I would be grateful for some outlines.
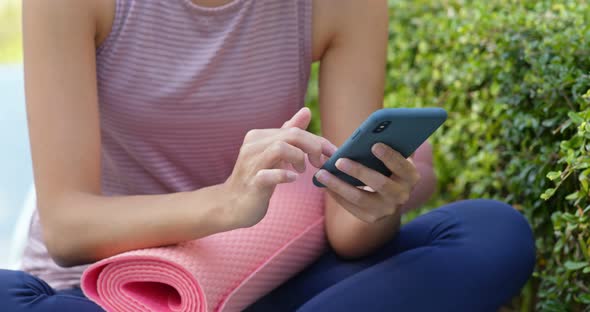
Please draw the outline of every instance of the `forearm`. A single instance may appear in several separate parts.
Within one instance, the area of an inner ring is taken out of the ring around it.
[[[332,234],[331,242],[337,246],[339,255],[349,258],[355,258],[364,256],[374,251],[393,238],[398,231],[401,224],[401,215],[410,210],[417,208],[426,202],[434,192],[436,181],[435,175],[431,165],[427,163],[417,162],[414,164],[422,177],[414,188],[409,199],[406,204],[399,209],[397,213],[381,219],[374,223],[367,223],[355,217],[345,209],[341,207],[334,209],[335,216],[329,223],[333,230],[327,231]],[[327,205],[339,205],[327,196]]]
[[[233,226],[226,213],[228,203],[220,185],[216,185],[195,191],[160,195],[119,196],[107,197],[83,193],[69,194],[52,204],[58,209],[51,209],[52,214],[41,215],[42,221],[48,225],[44,227],[45,239],[51,254],[60,265],[67,266],[86,264],[129,250],[168,245],[204,237],[212,234],[231,230]]]
[[[326,196],[326,205],[333,205],[335,209],[327,209],[326,211],[332,213],[333,216],[326,218],[326,223],[328,239],[332,247],[339,256],[352,259],[364,256],[376,250],[395,235],[400,228],[401,213],[399,212],[391,216],[383,218],[373,223],[367,223],[359,219],[342,207],[334,200],[330,196]]]

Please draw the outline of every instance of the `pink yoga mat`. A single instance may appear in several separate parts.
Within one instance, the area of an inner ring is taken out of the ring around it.
[[[107,311],[240,311],[304,268],[319,256],[325,248],[323,191],[313,186],[311,179],[315,170],[308,164],[308,170],[293,183],[278,186],[270,202],[268,213],[262,221],[253,227],[221,233],[175,246],[131,251],[102,260],[90,266],[83,274],[81,283],[84,293]]]

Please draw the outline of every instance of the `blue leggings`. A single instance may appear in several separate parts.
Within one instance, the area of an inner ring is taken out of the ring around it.
[[[286,311],[456,311],[495,311],[519,291],[531,275],[535,261],[535,246],[530,227],[524,218],[510,206],[493,200],[469,200],[446,205],[420,217],[403,226],[396,237],[370,256],[352,261],[338,258],[332,250],[328,250],[313,264],[247,308],[247,312]],[[24,272],[0,270],[0,307],[5,311],[21,311],[40,312],[44,311],[83,312],[103,311],[85,297],[79,289],[55,291],[41,280]]]

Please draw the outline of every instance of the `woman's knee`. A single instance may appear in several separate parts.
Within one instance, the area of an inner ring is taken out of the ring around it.
[[[533,239],[532,230],[526,218],[514,208],[508,204],[497,200],[487,199],[473,199],[460,201],[447,205],[441,208],[446,210],[462,223],[467,223],[466,225],[489,231],[509,233],[514,236],[522,238],[529,242]]]
[[[53,294],[53,290],[44,282],[26,272],[21,271],[3,270],[0,269],[0,306],[7,309],[9,311],[22,311],[28,302],[35,300],[40,296]]]
[[[36,277],[26,272],[22,271],[17,271],[0,269],[0,289],[9,290],[19,290],[21,294],[23,291],[28,290],[36,294],[43,294],[52,295],[54,292],[52,288],[43,281]]]
[[[485,199],[475,199],[456,202],[446,207],[456,218],[469,237],[467,241],[473,243],[475,248],[486,252],[492,260],[503,263],[504,267],[527,277],[532,273],[535,263],[536,254],[534,237],[530,226],[526,218],[519,212],[511,206],[501,201]]]
[[[0,270],[0,306],[2,311],[42,311],[85,312],[94,312],[103,311],[99,306],[84,297],[70,294],[61,293],[54,290],[44,281],[28,273],[22,271]]]

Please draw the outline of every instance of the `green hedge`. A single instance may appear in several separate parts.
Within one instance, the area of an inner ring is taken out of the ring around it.
[[[536,0],[509,1],[495,0],[454,0],[442,1],[420,0],[392,0],[390,4],[390,35],[387,84],[385,98],[385,106],[442,106],[449,112],[449,120],[433,139],[439,186],[438,194],[430,206],[465,198],[496,198],[510,203],[524,214],[532,224],[537,239],[538,261],[535,276],[524,290],[520,299],[515,301],[521,311],[578,311],[590,305],[590,256],[587,248],[590,244],[590,197],[588,189],[590,170],[590,80],[590,7],[587,1],[564,0],[560,1]],[[308,104],[315,107],[317,100],[317,89],[312,86]]]
[[[22,61],[21,19],[21,10],[20,1],[12,0],[0,0],[0,64],[5,63],[17,63]]]

